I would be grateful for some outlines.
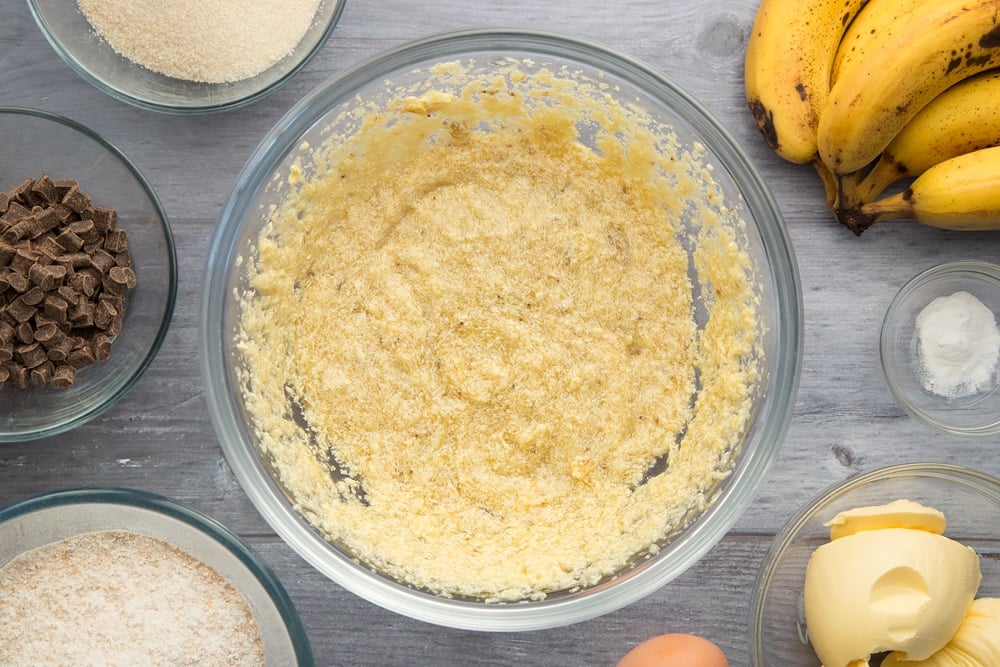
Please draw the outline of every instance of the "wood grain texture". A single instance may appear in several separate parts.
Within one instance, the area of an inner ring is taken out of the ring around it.
[[[101,417],[65,435],[22,444],[0,445],[0,504],[52,489],[88,485],[130,486],[169,495],[212,515],[251,541],[278,573],[304,617],[319,665],[468,665],[611,665],[634,644],[658,632],[696,632],[719,643],[735,667],[750,665],[746,628],[755,573],[776,531],[800,505],[823,488],[860,471],[903,462],[930,460],[960,463],[1000,476],[997,439],[969,441],[939,435],[914,422],[895,404],[881,376],[877,349],[881,319],[894,293],[916,272],[942,261],[964,258],[1000,262],[1000,234],[952,234],[905,223],[886,224],[858,239],[828,219],[820,186],[811,170],[782,162],[765,147],[744,105],[741,56],[757,0],[675,0],[463,2],[459,0],[350,0],[337,29],[316,58],[288,85],[248,109],[194,118],[155,114],[114,101],[80,79],[59,59],[36,27],[24,1],[0,0],[0,105],[33,107],[69,116],[107,137],[128,155],[156,188],[174,228],[181,272],[176,312],[159,356],[133,390]],[[334,74],[382,50],[430,33],[470,27],[532,27],[598,41],[651,64],[694,96],[721,121],[753,159],[779,201],[797,253],[806,319],[804,365],[793,421],[779,456],[751,506],[721,543],[690,570],[648,598],[607,616],[566,628],[519,634],[482,634],[437,628],[382,610],[346,592],[314,570],[276,537],[243,493],[224,460],[207,415],[196,356],[197,314],[205,252],[217,217],[237,175],[260,138],[299,98]]]

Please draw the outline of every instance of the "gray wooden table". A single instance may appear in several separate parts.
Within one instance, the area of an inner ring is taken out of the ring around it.
[[[908,223],[891,223],[857,238],[828,218],[820,185],[811,169],[787,164],[770,154],[751,122],[742,93],[742,54],[758,0],[606,0],[475,2],[456,0],[350,0],[337,29],[316,58],[285,88],[249,108],[222,114],[191,117],[160,115],[114,101],[75,75],[48,46],[21,0],[0,0],[0,105],[33,107],[69,116],[107,137],[130,157],[157,190],[173,226],[180,268],[179,293],[171,328],[158,357],[130,394],[94,421],[60,437],[0,447],[0,505],[43,491],[85,485],[131,486],[171,496],[217,518],[248,540],[275,569],[303,616],[319,665],[611,665],[636,642],[662,632],[695,632],[720,644],[735,667],[749,665],[747,630],[750,598],[757,569],[775,533],[796,508],[823,488],[858,472],[896,463],[930,460],[963,464],[1000,476],[998,440],[967,441],[935,434],[908,417],[893,401],[879,369],[878,340],[881,317],[897,289],[916,272],[944,260],[977,259],[1000,262],[1000,233],[950,234]],[[314,570],[279,539],[253,508],[228,468],[208,419],[196,356],[197,311],[205,252],[217,217],[238,172],[262,135],[304,94],[343,69],[386,48],[438,31],[488,26],[544,29],[595,40],[644,60],[696,96],[731,131],[760,168],[779,200],[798,255],[806,316],[804,366],[793,421],[780,455],[749,509],[719,545],[689,571],[653,595],[618,612],[570,627],[521,634],[484,634],[440,628],[387,612],[350,594]]]

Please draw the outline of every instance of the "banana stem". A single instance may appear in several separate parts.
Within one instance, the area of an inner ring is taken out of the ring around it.
[[[821,159],[814,159],[813,165],[819,176],[824,187],[827,208],[832,214],[836,215],[837,208],[839,207],[839,193],[838,178],[826,165]]]
[[[861,172],[853,172],[845,174],[836,175],[838,191],[838,209],[852,208],[857,205],[864,203],[865,200],[860,199],[858,193],[858,187],[861,176]]]
[[[908,188],[906,191],[894,194],[873,202],[863,203],[838,211],[838,219],[853,232],[858,236],[873,225],[887,220],[904,218],[915,219],[915,214],[911,199],[912,193]]]
[[[848,174],[836,174],[826,166],[822,160],[816,159],[813,163],[815,169],[820,177],[824,187],[827,208],[834,217],[839,219],[842,210],[852,207],[862,202],[857,195],[857,190],[860,180],[860,174],[856,172]]]
[[[871,202],[884,192],[887,188],[901,178],[908,176],[906,169],[903,165],[888,157],[888,154],[884,153],[871,170],[859,183],[856,190],[856,203]]]

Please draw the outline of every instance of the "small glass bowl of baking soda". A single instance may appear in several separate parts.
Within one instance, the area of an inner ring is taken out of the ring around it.
[[[901,407],[914,418],[939,431],[958,436],[986,436],[1000,432],[1000,265],[979,261],[954,261],[934,266],[916,275],[901,288],[886,312],[881,331],[881,361],[887,384]]]

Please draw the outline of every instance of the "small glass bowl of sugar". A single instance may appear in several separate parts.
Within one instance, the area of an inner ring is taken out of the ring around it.
[[[955,261],[935,266],[917,275],[904,285],[890,305],[884,318],[881,334],[881,361],[887,384],[901,407],[914,418],[942,432],[964,436],[984,436],[1000,432],[1000,265],[977,261]]]

